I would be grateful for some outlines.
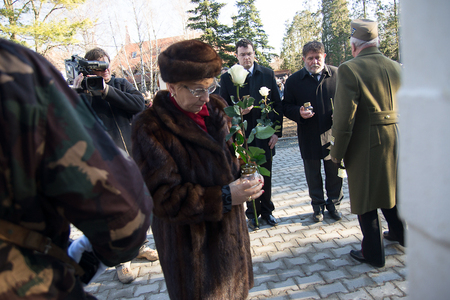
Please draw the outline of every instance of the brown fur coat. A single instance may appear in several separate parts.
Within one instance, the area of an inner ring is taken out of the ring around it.
[[[234,181],[239,175],[239,168],[230,144],[225,142],[225,136],[229,132],[227,118],[223,110],[226,105],[222,98],[210,94],[210,101],[207,105],[210,116],[205,118],[208,134],[174,106],[167,91],[162,91],[157,94],[151,107],[140,114],[133,123],[133,156],[141,170],[145,181],[154,199],[154,214],[152,229],[156,245],[170,298],[183,300],[232,299],[247,299],[248,291],[253,285],[253,275],[248,231],[243,206],[233,206],[230,212],[223,214],[222,187]]]

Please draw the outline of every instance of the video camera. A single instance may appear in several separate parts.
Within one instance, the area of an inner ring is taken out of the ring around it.
[[[106,70],[109,66],[108,62],[98,61],[89,61],[77,55],[72,55],[71,59],[65,59],[65,66],[68,85],[72,85],[76,76],[81,73],[85,76],[81,84],[81,89],[85,91],[86,90],[91,92],[96,91],[100,91],[104,89],[103,82],[103,78],[99,76],[87,77],[87,75],[90,75],[92,71],[101,71]]]

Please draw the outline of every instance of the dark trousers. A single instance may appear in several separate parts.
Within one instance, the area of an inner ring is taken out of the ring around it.
[[[325,175],[325,188],[327,196],[327,200],[325,200],[323,186],[323,182],[321,170],[322,159],[304,159],[304,168],[312,206],[314,211],[323,211],[325,207],[330,211],[333,211],[338,208],[343,198],[343,182],[342,178],[338,177],[338,166],[330,160],[323,160]]]
[[[258,199],[255,199],[255,204],[258,218],[260,216],[265,217],[270,216],[275,208],[273,203],[271,199],[271,176],[264,176],[264,184],[263,188],[264,192]],[[246,214],[247,218],[251,218],[254,219],[255,217],[253,206],[253,201],[247,201],[247,207]],[[272,159],[261,166],[272,172]]]
[[[361,245],[363,256],[368,261],[383,265],[385,264],[385,258],[382,234],[381,229],[380,222],[377,210],[374,210],[358,216],[359,223],[363,234],[363,239]],[[390,209],[381,209],[382,212],[388,224],[389,231],[393,236],[397,237],[402,245],[404,242],[404,224],[398,214],[397,207],[395,206]]]

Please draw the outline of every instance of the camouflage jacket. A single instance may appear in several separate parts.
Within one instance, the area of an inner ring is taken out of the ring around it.
[[[153,205],[152,200],[137,167],[132,159],[122,154],[104,130],[85,101],[69,88],[60,73],[46,60],[32,51],[13,43],[0,39],[0,218],[50,237],[54,243],[67,250],[71,222],[87,236],[100,260],[109,267],[134,258],[146,237]],[[86,299],[85,295],[72,267],[50,256],[28,250],[0,240],[0,299]]]

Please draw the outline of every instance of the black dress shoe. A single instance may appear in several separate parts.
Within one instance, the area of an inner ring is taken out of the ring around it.
[[[314,222],[318,222],[323,221],[323,215],[321,211],[317,212],[314,212],[312,218]]]
[[[262,217],[267,223],[268,225],[275,226],[278,224],[276,220],[273,216],[274,215],[270,215]]]
[[[253,230],[257,230],[260,229],[259,224],[257,226],[256,221],[256,219],[252,218],[249,218],[248,221],[248,227]]]
[[[384,267],[385,264],[376,263],[371,261],[366,260],[363,255],[361,250],[351,250],[350,252],[350,256],[355,259],[361,262],[370,264],[371,265],[378,268]]]
[[[329,211],[329,213],[330,217],[337,221],[342,219],[342,215],[341,214],[338,210],[333,210],[335,211]]]
[[[383,231],[383,238],[390,241],[399,242],[401,246],[405,246],[404,243],[404,241],[402,241],[389,231],[385,231],[384,233]]]

